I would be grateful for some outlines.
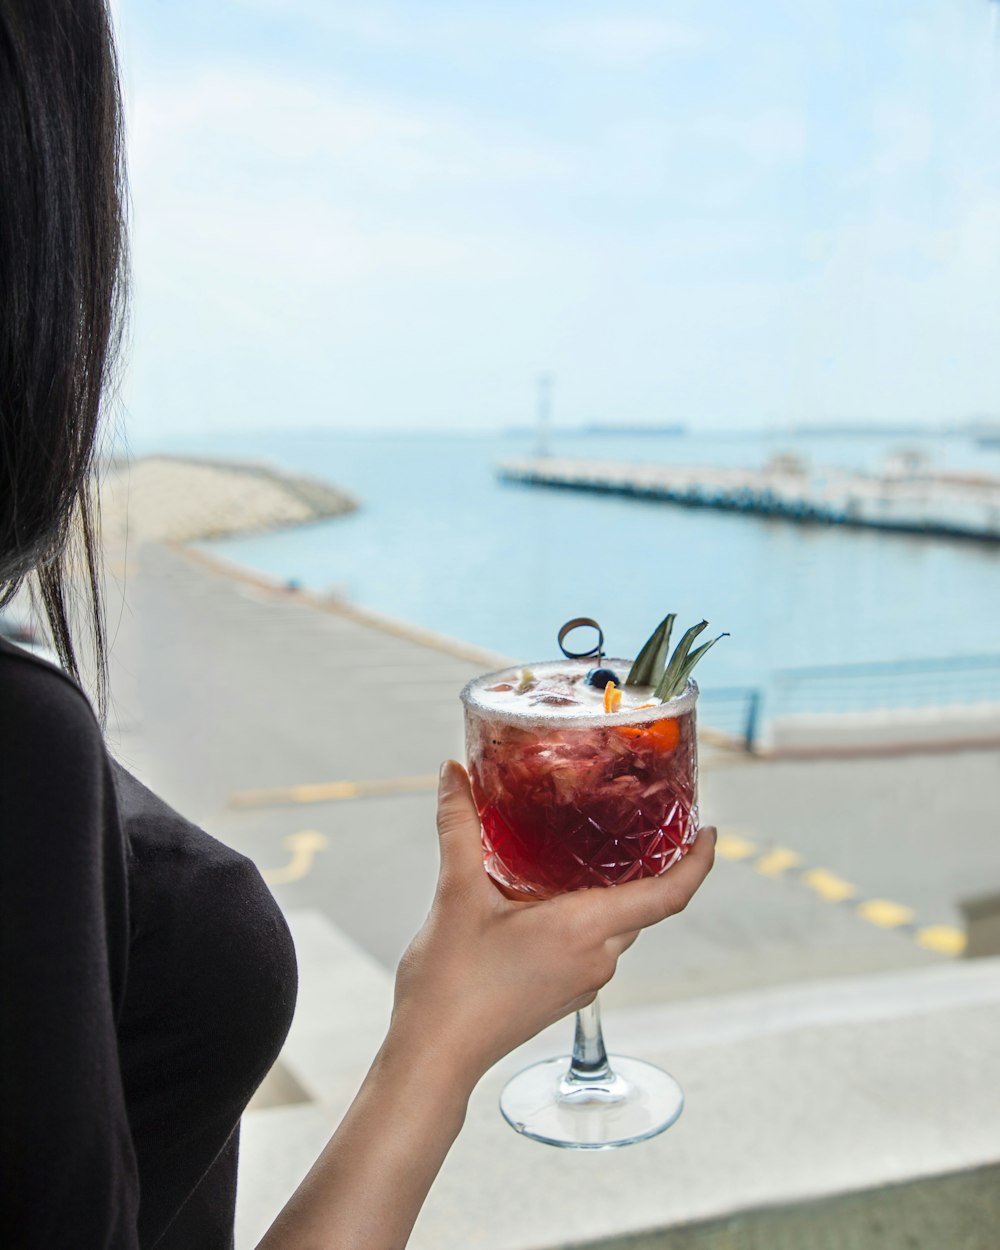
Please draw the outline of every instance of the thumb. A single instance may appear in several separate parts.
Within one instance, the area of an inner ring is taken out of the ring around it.
[[[462,884],[485,876],[480,822],[466,770],[453,759],[443,763],[439,780],[437,818],[441,862],[440,867],[440,880],[442,884]]]

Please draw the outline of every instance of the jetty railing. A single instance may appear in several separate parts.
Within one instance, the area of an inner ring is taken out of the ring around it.
[[[823,713],[843,714],[943,707],[965,707],[986,704],[1000,705],[1000,655],[991,655],[786,668],[773,672],[766,687],[703,688],[699,698],[699,724],[722,734],[751,753],[758,744],[765,712],[768,718],[800,714]]]
[[[852,712],[1000,703],[1000,656],[969,656],[781,669],[773,674],[768,702],[769,713],[773,715],[801,712]]]
[[[701,689],[699,696],[699,722],[712,730],[720,732],[748,751],[753,751],[759,735],[761,710],[764,698],[762,689],[747,687]]]

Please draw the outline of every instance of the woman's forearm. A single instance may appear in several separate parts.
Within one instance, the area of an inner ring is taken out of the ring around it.
[[[466,773],[456,764],[443,768],[438,813],[442,869],[431,913],[399,963],[390,1032],[344,1121],[261,1243],[258,1250],[403,1250],[424,1198],[463,1123],[470,1095],[478,1079],[500,1058],[550,1024],[590,1002],[612,975],[619,955],[633,942],[639,929],[682,910],[712,865],[715,831],[700,837],[682,862],[662,877],[632,882],[616,888],[583,890],[540,903],[514,902],[501,896],[484,873],[480,824]]]
[[[458,1077],[453,1066],[430,1049],[421,1050],[390,1032],[346,1116],[310,1171],[261,1242],[257,1250],[402,1250],[428,1191],[463,1123],[472,1086],[468,1079]]]

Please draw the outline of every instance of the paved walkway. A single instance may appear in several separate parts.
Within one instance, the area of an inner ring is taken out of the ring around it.
[[[440,760],[463,752],[458,690],[490,660],[453,654],[230,577],[165,548],[149,547],[134,559],[127,579],[129,609],[120,619],[114,651],[119,723],[111,728],[124,760],[187,815],[256,858],[285,908],[316,907],[390,970],[424,915],[436,872],[433,784]],[[948,958],[961,944],[960,899],[1000,886],[993,831],[1000,802],[1000,752],[983,752],[870,760],[768,762],[717,752],[704,755],[702,783],[704,811],[723,829],[720,862],[712,881],[681,921],[647,933],[624,961],[607,997],[624,1006],[782,982],[908,967]]]
[[[990,752],[846,762],[763,762],[706,751],[703,779],[705,813],[721,825],[723,853],[709,883],[684,915],[642,936],[603,997],[610,1045],[666,1063],[686,1086],[689,1107],[676,1129],[634,1151],[583,1157],[522,1141],[499,1121],[494,1102],[503,1079],[523,1060],[566,1048],[570,1026],[564,1023],[491,1072],[477,1093],[467,1128],[435,1188],[412,1242],[415,1250],[546,1250],[660,1228],[705,1228],[683,1245],[739,1249],[783,1243],[732,1232],[734,1213],[993,1164],[1000,1160],[995,1082],[988,1068],[1000,1019],[1000,966],[954,958],[961,898],[997,887],[994,815],[1000,803],[1000,757]],[[279,1068],[245,1121],[238,1245],[245,1250],[305,1170],[357,1087],[385,1028],[394,963],[425,914],[437,869],[432,783],[442,757],[463,754],[457,692],[489,659],[435,645],[228,575],[180,553],[152,546],[132,555],[114,649],[115,718],[109,735],[122,760],[182,811],[257,860],[294,926],[302,971],[300,1007]],[[913,1241],[922,1250],[994,1250],[976,1236],[953,1242]]]

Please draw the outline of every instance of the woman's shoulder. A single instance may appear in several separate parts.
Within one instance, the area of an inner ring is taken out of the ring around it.
[[[45,982],[59,958],[57,947],[75,943],[86,953],[95,976],[107,969],[114,1001],[118,1003],[124,981],[128,936],[127,861],[110,766],[101,728],[83,691],[56,666],[0,640],[0,876],[4,883],[5,940],[13,942],[20,966]]]
[[[56,844],[64,854],[69,830],[73,830],[72,844],[88,848],[112,835],[119,842],[112,777],[102,731],[85,693],[58,666],[0,639],[0,824],[6,828],[30,828],[44,831],[44,838],[3,838],[3,854],[25,855],[32,846],[42,857]]]
[[[0,739],[9,761],[16,759],[28,764],[33,761],[49,773],[103,765],[105,757],[103,735],[87,697],[73,679],[53,664],[0,638]]]

